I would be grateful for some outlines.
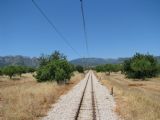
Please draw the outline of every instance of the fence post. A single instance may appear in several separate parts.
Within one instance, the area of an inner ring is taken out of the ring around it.
[[[113,85],[111,88],[110,95],[113,95]]]

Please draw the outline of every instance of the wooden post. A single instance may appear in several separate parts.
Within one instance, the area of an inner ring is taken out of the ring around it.
[[[110,95],[113,95],[113,85],[111,88]]]

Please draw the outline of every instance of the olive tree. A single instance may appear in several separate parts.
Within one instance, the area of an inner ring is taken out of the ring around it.
[[[106,64],[104,65],[100,65],[95,67],[95,70],[98,72],[108,72],[108,74],[109,76],[111,72],[117,72],[122,70],[122,65],[118,64]]]
[[[17,74],[21,77],[22,74],[28,72],[26,71],[27,67],[21,66],[15,66],[16,71],[16,75]]]
[[[6,66],[8,67],[4,67],[3,70],[3,74],[9,76],[10,78],[11,80],[14,74],[15,75],[17,71],[16,72],[16,67],[14,66]]]
[[[66,57],[63,56],[65,55],[58,53],[60,52],[55,51],[53,54],[46,58],[46,60],[44,60],[42,61],[47,61],[46,63],[42,65],[37,69],[37,73],[36,77],[38,82],[49,81],[57,81],[57,83],[66,82],[68,79],[69,81],[73,71],[73,65],[72,65],[67,61]],[[49,57],[49,60],[47,60],[48,59]]]
[[[154,77],[156,76],[158,72],[157,61],[154,57],[155,56],[150,55],[146,54],[148,55],[145,55],[137,53],[138,54],[136,54],[130,59],[125,61],[123,65],[123,70],[127,77],[132,78],[139,78],[143,79],[147,78]]]

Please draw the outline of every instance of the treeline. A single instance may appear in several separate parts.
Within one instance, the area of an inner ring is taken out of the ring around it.
[[[106,64],[104,65],[100,65],[95,67],[94,69],[98,72],[108,72],[109,76],[111,72],[115,72],[122,71],[122,64]]]
[[[35,68],[24,66],[7,66],[0,68],[0,75],[5,75],[10,77],[11,80],[13,76],[18,75],[21,77],[22,74],[25,73],[33,73],[35,70]]]
[[[94,68],[97,72],[108,72],[110,74],[111,72],[115,72],[122,71],[120,72],[126,75],[126,77],[131,78],[142,79],[155,77],[160,74],[160,63],[159,65],[157,60],[154,56],[147,54],[142,54],[136,53],[133,57],[127,60],[125,60],[123,64],[111,64],[101,65]]]

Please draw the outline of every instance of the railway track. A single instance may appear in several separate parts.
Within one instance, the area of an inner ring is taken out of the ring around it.
[[[103,86],[99,83],[96,77],[92,71],[89,71],[86,75],[84,79],[77,84],[72,90],[65,95],[61,96],[61,97],[57,103],[53,105],[52,109],[48,112],[47,116],[42,118],[42,120],[117,120],[119,119],[115,112],[114,113],[113,109],[115,105],[113,98],[113,96],[111,96],[109,91]]]
[[[94,85],[93,80],[92,73],[90,72],[87,79],[81,99],[79,104],[78,109],[76,113],[75,120],[97,120],[96,113],[96,103],[95,98]]]

